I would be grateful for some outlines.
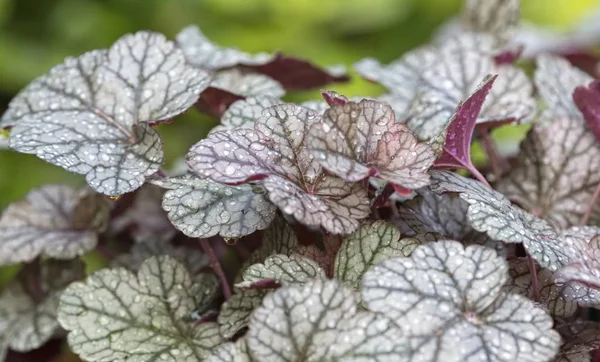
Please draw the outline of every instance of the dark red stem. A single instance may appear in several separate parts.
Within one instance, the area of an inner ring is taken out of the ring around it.
[[[480,134],[481,144],[488,157],[489,163],[492,170],[494,174],[496,181],[500,180],[502,176],[506,161],[498,155],[495,143],[491,137],[487,129],[483,129],[479,132]]]
[[[540,297],[540,291],[535,262],[528,252],[527,255],[528,265],[531,277],[532,299],[536,302],[540,302],[541,298]]]
[[[212,247],[208,239],[199,239],[200,245],[202,249],[209,259],[211,268],[215,273],[219,279],[221,283],[225,300],[228,300],[231,296],[231,290],[226,276],[217,257],[216,256]]]
[[[597,186],[595,191],[588,205],[584,215],[583,216],[580,222],[580,225],[587,225],[593,211],[595,205],[600,197],[600,182]]]

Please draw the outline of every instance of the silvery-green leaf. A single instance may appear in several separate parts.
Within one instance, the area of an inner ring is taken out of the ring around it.
[[[272,106],[283,103],[282,101],[274,97],[264,96],[258,96],[256,97],[248,97],[243,100],[236,101],[222,114],[220,126],[215,127],[212,131],[220,131],[237,128],[254,128],[255,120],[261,116],[263,110]]]
[[[169,240],[156,237],[135,244],[128,253],[116,256],[111,262],[111,267],[121,267],[129,270],[133,272],[137,272],[144,261],[154,256],[166,255],[179,261],[185,266],[192,276],[202,273],[209,265],[209,259],[199,250],[184,246],[175,247]]]
[[[557,353],[560,342],[559,334],[552,330],[553,320],[546,312],[524,297],[505,293],[500,290],[507,279],[507,263],[492,250],[476,245],[465,248],[456,241],[441,241],[420,246],[413,251],[410,258],[398,258],[387,260],[371,269],[365,274],[362,284],[362,298],[369,309],[392,318],[403,330],[410,340],[410,361],[548,361]]]
[[[0,218],[0,265],[9,264],[32,260],[39,256],[49,257],[59,259],[71,259],[92,250],[96,245],[99,233],[103,232],[106,228],[109,216],[109,210],[108,205],[102,196],[94,193],[87,188],[77,189],[64,185],[47,185],[30,192],[25,199],[12,204],[5,210]]]
[[[575,246],[568,249],[571,250],[572,258],[568,264],[557,272],[556,282],[562,285],[562,293],[566,298],[575,302],[581,306],[600,307],[600,229],[596,227],[574,227],[563,232],[561,236],[566,239]],[[583,242],[583,246],[577,248]]]
[[[321,227],[332,233],[350,233],[358,227],[358,220],[365,218],[370,212],[366,190],[359,184],[350,184],[326,174],[318,162],[308,151],[305,145],[309,126],[319,118],[314,111],[291,104],[279,104],[265,109],[255,123],[253,129],[237,129],[212,133],[205,139],[193,146],[187,156],[187,161],[191,170],[202,177],[226,184],[238,184],[254,180],[262,180],[262,184],[267,191],[269,199],[285,213],[291,215],[306,226]]]
[[[448,192],[459,193],[460,197],[469,204],[467,212],[467,218],[472,227],[478,231],[487,233],[490,238],[508,243],[522,243],[529,254],[543,267],[555,271],[566,264],[570,259],[569,252],[561,242],[555,230],[545,221],[511,204],[505,196],[498,192],[477,181],[463,177],[455,173],[444,171],[432,171],[431,175],[432,179],[431,190],[439,194]]]
[[[405,239],[401,237],[400,231],[396,227],[389,223],[384,221],[376,221],[371,223],[362,225],[358,230],[344,238],[340,249],[336,256],[334,270],[334,277],[349,286],[358,289],[364,273],[372,266],[382,261],[395,257],[403,256],[407,257],[420,244],[416,239],[412,238]]]
[[[311,139],[309,148],[327,170],[348,181],[355,182],[373,176],[409,189],[415,189],[427,185],[429,180],[427,171],[433,164],[435,157],[433,150],[426,144],[418,141],[404,124],[396,123],[394,112],[389,105],[377,101],[363,100],[358,103],[348,102],[331,108],[325,112],[321,121],[312,124],[308,135]]]
[[[573,100],[572,95],[577,86],[588,85],[594,79],[584,72],[574,67],[567,60],[557,56],[547,55],[541,55],[537,57],[537,66],[535,74],[535,85],[547,109],[547,113],[550,113],[550,119],[558,118],[559,119],[581,119],[583,123],[583,117]]]
[[[246,289],[235,293],[232,297],[223,303],[217,321],[219,325],[219,331],[224,338],[229,339],[236,335],[239,331],[247,326],[252,312],[258,307],[259,307],[263,299],[270,291],[269,289]]]
[[[78,261],[60,261],[50,260],[41,264],[39,270],[30,270],[27,266],[19,276],[5,287],[0,294],[0,358],[2,358],[7,348],[21,352],[29,351],[40,347],[51,338],[59,327],[56,317],[61,292],[69,283],[80,278],[84,275],[84,265]],[[32,284],[32,275],[40,285],[37,291]]]
[[[466,29],[470,31],[489,33],[504,38],[510,36],[516,30],[520,20],[520,0],[489,0],[485,1],[475,0],[466,0],[463,12],[463,23]]]
[[[498,184],[498,190],[525,209],[543,218],[556,228],[565,228],[579,224],[586,211],[589,202],[600,180],[600,144],[589,130],[581,117],[557,116],[551,121],[534,125],[521,145],[518,165]],[[590,224],[600,223],[600,206],[591,216]]]
[[[330,234],[331,235],[325,235],[322,240],[322,247],[318,246],[314,243],[309,245],[298,245],[293,252],[294,253],[314,261],[323,269],[328,277],[333,277],[335,260],[336,256],[342,245],[342,237]]]
[[[539,302],[544,305],[552,316],[563,318],[567,318],[575,314],[577,310],[577,304],[565,298],[561,294],[561,289],[554,283],[554,273],[547,269],[540,268],[536,263],[537,285],[540,298]],[[509,282],[504,286],[503,290],[510,293],[522,295],[533,300],[532,279],[527,258],[517,258],[509,261]]]
[[[248,350],[247,342],[245,338],[241,338],[234,342],[224,343],[215,350],[206,360],[206,362],[251,362],[253,361]]]
[[[15,98],[3,116],[2,127],[11,127],[10,147],[20,152],[35,154],[42,159],[76,173],[84,174],[91,187],[99,192],[114,196],[134,190],[142,185],[147,177],[157,172],[163,159],[162,142],[159,134],[150,128],[148,124],[174,117],[193,105],[201,92],[208,84],[208,73],[186,65],[183,53],[161,34],[148,32],[140,32],[123,36],[107,51],[93,51],[76,58],[67,58],[65,62],[34,81]]]
[[[204,238],[217,235],[224,237],[241,237],[266,228],[274,218],[277,210],[275,206],[269,202],[264,194],[254,192],[251,185],[231,186],[225,185],[209,180],[201,179],[191,174],[165,179],[154,179],[152,183],[168,190],[163,197],[162,205],[173,225],[186,235],[195,238]]]
[[[272,55],[264,53],[260,53],[252,55],[233,48],[223,48],[214,44],[203,35],[197,26],[189,26],[181,30],[176,37],[177,43],[184,53],[188,63],[197,67],[213,70],[232,67],[242,63],[250,65],[260,65],[265,64],[272,60]]]
[[[458,104],[466,99],[473,93],[484,78],[490,74],[498,74],[497,79],[488,95],[476,123],[494,122],[510,120],[519,121],[526,121],[535,113],[537,106],[535,100],[532,96],[533,87],[524,72],[511,65],[496,65],[493,58],[488,54],[483,53],[478,49],[463,45],[463,41],[469,43],[469,37],[465,36],[457,39],[455,47],[450,43],[440,50],[434,66],[423,71],[421,80],[414,99],[408,112],[407,121],[409,127],[420,139],[427,140],[435,137],[442,131],[451,119]]]
[[[358,311],[358,296],[351,290],[343,286],[338,281],[314,280],[302,286],[283,287],[266,296],[261,306],[255,310],[251,317],[247,340],[250,353],[256,360],[277,362],[296,361],[404,361],[403,356],[407,348],[400,329],[394,326],[391,321],[377,314]]]
[[[296,248],[298,241],[296,233],[283,217],[277,216],[264,233],[263,241],[261,246],[250,255],[249,260],[252,264],[263,262],[270,254],[279,254],[290,255]]]
[[[264,263],[253,264],[244,271],[243,276],[243,281],[235,285],[239,288],[251,288],[257,283],[264,280],[272,280],[282,285],[297,284],[302,284],[311,279],[320,278],[324,278],[325,274],[323,270],[315,261],[296,254],[289,256],[282,254],[268,256]]]
[[[63,328],[69,331],[68,340],[71,349],[83,359],[90,361],[115,361],[119,360],[138,361],[183,361],[196,362],[208,356],[211,350],[222,342],[216,323],[208,323],[196,324],[188,322],[185,318],[202,302],[205,285],[200,279],[195,281],[182,264],[170,257],[163,256],[147,259],[139,269],[137,275],[123,268],[101,270],[88,277],[86,281],[71,284],[61,295],[58,319]]]
[[[246,73],[238,69],[234,69],[223,70],[216,73],[210,85],[213,87],[224,90],[237,95],[246,96],[267,96],[279,98],[285,95],[285,91],[281,84],[269,77],[265,75],[253,73]]]
[[[501,255],[506,255],[507,251],[504,243],[497,241],[491,239],[484,234],[473,229],[470,224],[467,215],[469,204],[463,200],[458,195],[450,194],[438,195],[426,189],[422,189],[417,192],[418,196],[411,200],[399,204],[398,209],[399,215],[395,220],[400,229],[404,234],[409,235],[428,233],[438,233],[454,240],[458,240],[468,245],[473,243],[487,246],[494,249]]]
[[[160,238],[169,239],[173,237],[177,231],[169,220],[166,213],[161,206],[161,202],[164,194],[164,190],[157,186],[147,183],[135,192],[133,201],[124,212],[120,213],[111,219],[109,227],[109,233],[116,235],[122,232],[129,232],[136,242],[143,242]],[[117,203],[121,201],[120,198]]]

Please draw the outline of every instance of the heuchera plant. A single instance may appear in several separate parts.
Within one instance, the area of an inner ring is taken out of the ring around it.
[[[1,120],[11,148],[85,176],[88,186],[45,185],[9,206],[0,217],[0,266],[22,263],[21,271],[0,293],[0,358],[39,349],[53,362],[63,338],[81,361],[196,361],[277,362],[306,361],[492,362],[597,361],[600,353],[600,325],[595,311],[600,303],[600,83],[559,56],[537,55],[532,79],[515,64],[522,48],[510,40],[519,20],[519,1],[466,1],[461,34],[448,34],[443,41],[420,47],[386,66],[368,57],[354,66],[364,78],[382,84],[388,91],[379,97],[349,97],[323,89],[323,99],[296,105],[282,100],[288,90],[314,88],[349,79],[339,67],[325,70],[305,60],[281,54],[251,54],[214,45],[195,27],[187,27],[172,41],[157,33],[144,31],[122,37],[109,48],[70,58],[33,82],[14,98]],[[183,172],[163,171],[163,142],[155,127],[192,107],[220,118],[220,125],[188,150]],[[526,123],[531,127],[517,154],[500,153],[489,133],[494,127]],[[87,275],[80,257],[94,250],[108,259],[106,268]],[[474,165],[470,152],[472,140],[479,140],[488,154],[488,164]]]

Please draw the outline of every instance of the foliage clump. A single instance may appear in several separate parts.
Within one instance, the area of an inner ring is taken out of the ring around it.
[[[305,60],[278,54],[250,54],[211,43],[196,27],[187,27],[172,42],[160,34],[144,31],[120,37],[111,47],[68,59],[31,83],[15,97],[0,122],[14,151],[31,154],[84,177],[88,186],[45,185],[9,206],[0,217],[0,265],[24,264],[17,276],[0,294],[0,358],[11,350],[25,352],[65,338],[72,352],[85,361],[535,361],[589,361],[600,346],[599,328],[593,310],[600,308],[600,89],[597,81],[557,55],[537,55],[533,80],[518,66],[519,51],[510,36],[519,26],[519,1],[466,1],[460,34],[451,33],[385,66],[368,57],[354,66],[361,75],[388,88],[380,97],[349,97],[323,89],[323,99],[297,104],[285,101],[286,91],[319,87],[349,79],[340,69],[323,69]],[[220,118],[221,124],[190,148],[184,159],[186,170],[176,173],[163,171],[163,142],[155,126],[169,121],[192,107]],[[500,153],[489,133],[490,129],[530,123],[529,131],[516,154]],[[106,267],[86,276],[80,256],[96,251],[109,260]],[[473,141],[482,143],[489,161],[475,165],[470,152]]]

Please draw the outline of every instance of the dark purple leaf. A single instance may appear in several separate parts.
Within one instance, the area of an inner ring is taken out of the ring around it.
[[[445,142],[442,154],[435,163],[435,167],[463,168],[470,171],[475,169],[472,163],[470,153],[471,142],[477,119],[488,94],[497,76],[493,76],[485,79],[475,92],[465,101],[459,105],[447,129]]]
[[[259,65],[252,65],[238,64],[242,68],[254,72],[264,74],[274,79],[283,85],[285,89],[294,90],[307,89],[319,87],[332,83],[346,82],[350,79],[345,72],[329,71],[319,67],[306,60],[280,54],[276,54],[274,58],[268,63]]]
[[[577,87],[574,92],[573,95],[574,102],[582,113],[586,121],[589,128],[598,140],[600,141],[600,80],[595,80],[586,87],[582,86]]]
[[[508,49],[502,50],[499,54],[494,55],[494,58],[496,65],[507,65],[514,64],[516,60],[520,57],[523,51],[524,47],[523,45],[521,45]]]

